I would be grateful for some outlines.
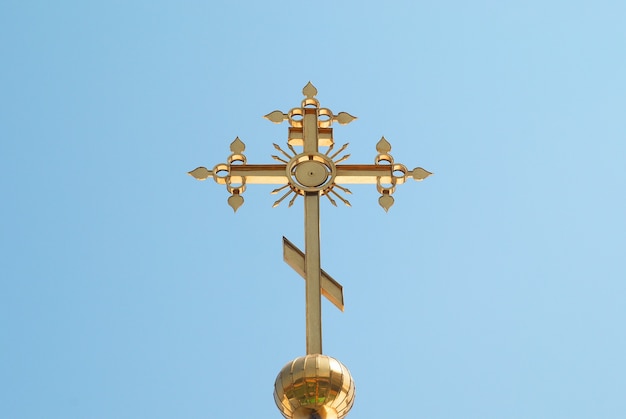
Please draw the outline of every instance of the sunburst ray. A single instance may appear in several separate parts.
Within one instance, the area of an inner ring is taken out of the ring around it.
[[[289,200],[288,207],[291,207],[292,206],[299,195],[296,193],[294,193],[294,195],[290,201]]]
[[[340,163],[346,160],[352,155],[349,154],[347,154],[345,155],[339,159],[333,162],[336,164]]]
[[[324,194],[328,199],[332,205],[337,206],[337,204],[335,200],[331,198],[328,192],[331,192],[329,191],[325,192]]]
[[[325,155],[328,156],[331,151],[332,151],[334,147],[334,143],[330,144],[330,145],[326,151]]]
[[[351,190],[338,184],[335,184],[334,187],[336,187],[340,189],[344,192],[348,194],[352,194]]]
[[[340,195],[333,189],[331,189],[330,192],[343,202],[346,206],[351,207],[351,204],[348,200],[344,198]]]
[[[289,159],[291,159],[293,156],[285,152],[280,146],[275,143],[273,143],[274,148],[279,151],[285,156]],[[294,151],[294,156],[296,154]],[[291,150],[293,151],[295,150]]]
[[[276,201],[274,203],[272,207],[277,207],[286,197],[292,193],[294,193],[294,191],[290,189],[290,190],[286,192],[283,196]]]
[[[275,155],[271,155],[271,157],[275,160],[279,161],[283,163],[288,164],[288,161],[285,160],[280,157]]]
[[[276,189],[275,189],[271,191],[271,194],[275,194],[279,192],[289,186],[289,184],[286,184],[281,187]]]
[[[294,156],[298,154],[298,153],[291,144],[287,143],[288,148],[293,152]]]
[[[334,159],[334,158],[348,147],[349,143],[346,143],[336,152],[331,156],[329,156],[331,160]]]

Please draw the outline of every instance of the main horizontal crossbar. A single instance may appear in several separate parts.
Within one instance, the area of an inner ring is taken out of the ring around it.
[[[288,183],[288,179],[285,165],[249,165],[230,165],[230,182],[234,184],[243,183],[244,176],[246,184],[283,184]],[[336,166],[337,174],[336,173],[335,183],[340,184],[376,184],[378,180],[382,183],[391,183],[393,174],[391,165],[357,165],[340,165]]]

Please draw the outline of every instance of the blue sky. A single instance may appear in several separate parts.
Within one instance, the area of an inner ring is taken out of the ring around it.
[[[245,205],[234,215],[223,186],[193,180],[186,171],[226,161],[234,137],[244,140],[249,163],[271,163],[272,143],[285,144],[287,129],[261,118],[276,108],[285,111],[300,104],[302,87],[311,80],[323,106],[357,115],[358,121],[334,129],[337,144],[349,143],[350,163],[372,163],[382,134],[390,141],[395,159],[411,168],[421,166],[436,174],[423,182],[402,185],[388,214],[378,206],[375,186],[352,186],[351,208],[321,205],[322,267],[345,287],[345,313],[324,302],[324,352],[341,360],[354,375],[358,394],[349,418],[617,418],[626,417],[626,263],[624,259],[626,240],[626,4],[618,1],[264,2],[150,1],[56,2],[4,0],[0,5],[0,151],[2,204],[0,222],[0,416],[8,418],[280,418],[272,397],[274,378],[286,362],[304,353],[304,281],[282,261],[282,235],[303,248],[303,201],[272,209],[271,186],[253,185],[245,192]]]

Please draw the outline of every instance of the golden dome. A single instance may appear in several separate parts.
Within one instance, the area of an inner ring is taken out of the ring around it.
[[[336,359],[322,354],[315,354],[299,357],[285,365],[276,378],[274,393],[274,398],[277,406],[286,419],[307,419],[311,418],[328,419],[340,419],[346,416],[354,402],[355,392],[355,386],[351,375],[347,368]]]

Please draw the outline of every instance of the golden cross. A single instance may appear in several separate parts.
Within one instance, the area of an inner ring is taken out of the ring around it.
[[[320,196],[326,196],[335,207],[337,198],[350,207],[349,201],[340,192],[351,194],[350,190],[341,185],[348,184],[375,184],[380,195],[379,204],[387,211],[394,203],[393,194],[397,185],[402,184],[409,178],[421,181],[432,173],[418,167],[410,171],[403,165],[395,163],[390,153],[391,146],[383,136],[376,146],[377,154],[374,164],[366,165],[339,164],[349,158],[349,154],[337,157],[348,147],[348,143],[332,154],[334,147],[333,133],[331,126],[334,122],[344,125],[353,121],[356,117],[344,112],[334,115],[330,109],[322,108],[316,97],[317,89],[309,82],[302,91],[305,97],[300,106],[286,113],[276,110],[264,116],[274,123],[290,122],[287,145],[290,152],[286,152],[279,145],[273,145],[283,156],[271,156],[282,164],[248,164],[244,155],[245,145],[238,137],[230,144],[231,153],[226,163],[217,164],[212,171],[200,166],[188,173],[200,181],[211,177],[219,184],[225,185],[229,193],[228,204],[236,211],[244,202],[242,195],[248,184],[274,184],[283,185],[271,193],[285,192],[273,205],[278,205],[291,194],[290,207],[299,195],[304,197],[305,251],[303,252],[283,237],[284,260],[306,280],[306,354],[322,354],[321,299],[322,294],[343,311],[343,295],[341,286],[321,269],[320,255],[319,206]],[[320,152],[320,147],[326,147],[325,153]],[[295,147],[302,147],[302,152],[296,151]]]

